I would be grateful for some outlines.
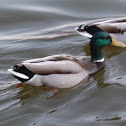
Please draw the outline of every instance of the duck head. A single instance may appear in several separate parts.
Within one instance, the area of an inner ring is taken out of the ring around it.
[[[100,62],[104,61],[104,59],[102,55],[102,48],[110,45],[123,47],[126,45],[120,42],[118,42],[111,38],[111,37],[107,32],[101,31],[99,32],[94,33],[93,37],[91,38],[90,45],[91,59],[91,61],[96,62]]]

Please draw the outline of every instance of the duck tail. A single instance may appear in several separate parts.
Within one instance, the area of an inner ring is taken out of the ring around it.
[[[19,65],[16,65],[12,68],[14,69],[8,69],[8,71],[12,73],[16,78],[22,82],[25,82],[31,79],[35,74],[31,71],[28,69],[23,65],[17,64]]]

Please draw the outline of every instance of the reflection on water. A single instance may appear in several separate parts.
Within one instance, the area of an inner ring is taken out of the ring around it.
[[[125,97],[126,93],[125,88],[126,73],[125,69],[126,69],[125,49],[113,47],[103,51],[106,61],[106,67],[92,77],[87,80],[82,81],[78,86],[68,89],[61,89],[59,93],[51,97],[52,93],[51,91],[43,91],[40,87],[26,86],[18,88],[14,88],[18,82],[14,77],[7,72],[7,69],[12,67],[14,64],[27,59],[42,57],[55,54],[65,53],[75,55],[90,55],[89,48],[89,40],[79,35],[75,32],[74,28],[82,23],[85,24],[96,21],[125,16],[125,1],[121,0],[121,1],[108,0],[104,1],[98,0],[90,1],[92,0],[81,0],[77,1],[73,0],[65,0],[59,1],[55,0],[51,1],[37,0],[29,0],[25,1],[21,0],[8,0],[6,1],[0,1],[0,62],[0,126],[38,126],[61,125],[81,125],[85,124],[86,126],[99,125],[106,126],[115,125],[124,126],[126,118],[126,102]]]

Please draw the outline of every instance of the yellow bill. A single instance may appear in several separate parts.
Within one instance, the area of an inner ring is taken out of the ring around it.
[[[126,45],[123,43],[116,40],[112,38],[112,42],[111,45],[121,47],[126,47]]]

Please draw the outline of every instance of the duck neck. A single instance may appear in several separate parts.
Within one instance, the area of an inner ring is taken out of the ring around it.
[[[98,48],[95,47],[97,46],[90,46],[91,57],[91,61],[96,62],[104,62],[104,59],[102,55],[102,51],[101,48],[96,47]]]

